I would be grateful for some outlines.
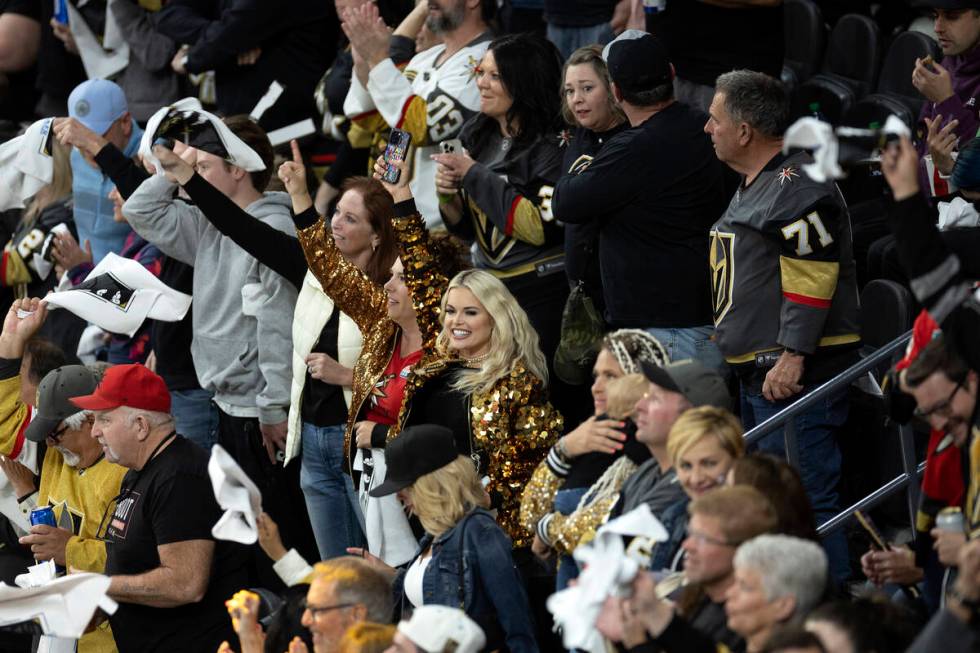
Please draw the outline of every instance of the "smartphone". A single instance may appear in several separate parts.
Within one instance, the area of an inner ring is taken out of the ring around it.
[[[461,140],[457,138],[453,139],[449,139],[441,142],[440,145],[442,153],[449,154],[462,154],[464,150]]]
[[[67,4],[67,0],[54,0],[54,6],[53,17],[56,22],[62,25],[68,25],[69,22]]]
[[[384,153],[384,159],[387,165],[385,173],[382,176],[382,180],[388,183],[393,184],[397,183],[400,177],[400,171],[389,163],[393,161],[404,161],[411,143],[411,134],[401,130],[393,128],[389,134],[388,143]]]

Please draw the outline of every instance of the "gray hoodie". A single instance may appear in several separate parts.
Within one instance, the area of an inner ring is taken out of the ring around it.
[[[201,387],[214,393],[214,400],[226,414],[241,417],[258,417],[264,425],[286,421],[291,379],[291,323],[297,294],[295,288],[279,275],[262,265],[212,226],[197,207],[173,197],[176,186],[158,174],[144,181],[125,203],[124,212],[134,230],[169,256],[194,266],[193,295],[194,299],[192,355]],[[287,233],[294,233],[288,194],[270,191],[244,210],[261,221]]]

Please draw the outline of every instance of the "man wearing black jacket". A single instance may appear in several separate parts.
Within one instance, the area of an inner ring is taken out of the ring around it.
[[[630,30],[615,40],[604,51],[613,83],[614,95],[633,127],[609,141],[581,174],[564,176],[556,184],[551,207],[556,218],[566,223],[599,222],[599,253],[607,320],[611,328],[645,328],[665,346],[672,361],[692,357],[715,369],[724,370],[725,364],[713,340],[707,233],[715,220],[723,213],[729,198],[728,185],[734,190],[734,176],[715,158],[710,141],[702,130],[706,116],[673,99],[673,70],[662,43],[651,35]]]
[[[282,95],[262,117],[259,123],[267,132],[315,116],[313,93],[315,86],[329,65],[337,37],[337,24],[331,3],[318,0],[291,0],[287,2],[273,2],[269,0],[170,0],[156,16],[158,30],[188,48],[179,51],[173,62],[174,70],[181,74],[214,70],[218,112],[223,115],[249,114],[274,80],[286,88]]]

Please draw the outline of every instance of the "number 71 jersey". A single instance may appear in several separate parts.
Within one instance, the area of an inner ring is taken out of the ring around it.
[[[761,354],[786,348],[810,354],[819,348],[858,343],[858,296],[848,209],[834,182],[815,183],[801,168],[812,161],[808,153],[802,152],[787,156],[778,153],[747,187],[743,182],[722,218],[711,229],[709,255],[716,342],[730,364],[748,363]]]

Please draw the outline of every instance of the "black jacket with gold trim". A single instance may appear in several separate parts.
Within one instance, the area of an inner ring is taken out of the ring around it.
[[[493,133],[481,140],[478,148],[472,145],[477,117],[465,125],[461,135],[465,145],[472,148],[469,153],[476,161],[462,180],[464,205],[462,221],[455,225],[447,225],[453,233],[469,240],[476,240],[478,247],[474,257],[476,267],[487,270],[502,278],[533,271],[536,264],[551,260],[563,260],[563,229],[555,222],[550,207],[554,186],[561,173],[561,156],[557,134],[542,135],[525,147],[502,137],[495,126]]]
[[[766,367],[766,359],[759,356],[787,348],[806,354],[804,385],[823,379],[814,378],[814,369],[827,376],[835,372],[812,363],[833,358],[834,350],[851,349],[859,342],[858,317],[858,295],[849,216],[843,197],[833,182],[817,183],[801,169],[812,160],[809,154],[802,152],[789,155],[777,154],[747,187],[743,182],[721,219],[711,228],[710,262],[716,342],[730,364],[753,363],[752,367]]]

